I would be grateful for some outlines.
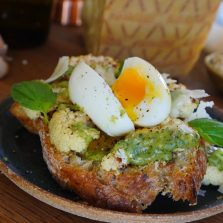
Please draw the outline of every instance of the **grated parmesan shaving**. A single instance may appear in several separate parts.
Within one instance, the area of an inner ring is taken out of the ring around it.
[[[124,165],[128,164],[128,160],[124,151],[122,150],[124,149],[120,149],[116,152],[115,156],[116,154],[116,157],[120,158],[122,160],[122,164],[124,164]]]
[[[162,76],[167,84],[172,84],[177,82],[177,80],[170,78],[170,74],[164,73],[162,73]]]
[[[203,90],[198,89],[196,90],[192,90],[186,89],[184,90],[185,94],[186,94],[190,97],[194,99],[197,99],[206,97],[210,96]]]
[[[210,115],[207,113],[206,108],[210,107],[211,108],[213,107],[214,103],[213,101],[208,102],[200,101],[199,106],[198,104],[197,110],[190,115],[186,120],[186,121],[190,121],[196,119],[203,118],[207,118],[211,119]]]
[[[68,69],[69,67],[69,58],[68,56],[64,56],[60,58],[59,59],[58,63],[52,75],[46,80],[44,81],[47,83],[49,83],[54,81],[61,77]]]

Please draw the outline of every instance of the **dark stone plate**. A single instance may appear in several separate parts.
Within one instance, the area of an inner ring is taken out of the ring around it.
[[[49,195],[53,195],[62,200],[71,203],[83,205],[83,203],[77,195],[67,190],[62,189],[51,176],[42,157],[41,146],[40,141],[38,136],[30,133],[9,113],[9,108],[12,103],[12,99],[8,99],[0,105],[0,160],[7,169],[11,170],[13,174],[25,181],[29,185],[33,185],[40,189]],[[188,215],[188,213],[205,210],[218,207],[216,212],[210,213],[210,215],[218,212],[223,211],[223,200],[218,198],[222,197],[220,193],[217,191],[217,187],[209,186],[202,186],[201,190],[206,196],[198,196],[198,202],[196,206],[189,206],[187,202],[174,202],[173,200],[163,196],[159,196],[155,201],[141,216],[145,216],[141,218],[146,221],[152,219],[151,214],[158,214],[156,216],[160,216],[168,214],[178,214],[182,216],[182,214]],[[223,121],[223,115],[217,108],[207,111],[216,119]],[[98,216],[93,216],[81,213],[76,213],[75,210],[67,210],[69,212],[83,216],[99,220],[109,221],[111,220]],[[93,207],[85,204],[88,208],[91,207],[94,211],[99,210],[99,212],[106,211],[102,209]],[[11,179],[19,186],[27,192],[27,188],[25,188],[16,181]],[[128,219],[124,220],[131,222],[130,217],[135,215],[127,213]],[[60,205],[53,205],[66,211],[64,207],[61,208]],[[115,214],[120,212],[107,211]],[[34,196],[40,199],[41,199],[41,196]],[[47,203],[51,203],[48,201],[42,200]],[[5,175],[12,178],[7,174]],[[148,219],[145,217],[150,216]],[[33,193],[28,190],[29,193]],[[193,221],[193,218],[189,219]],[[122,216],[125,215],[123,212]],[[197,219],[202,217],[197,217]]]

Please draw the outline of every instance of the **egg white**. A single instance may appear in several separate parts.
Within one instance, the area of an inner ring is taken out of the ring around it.
[[[73,71],[70,78],[68,87],[69,91],[70,98],[73,103],[76,103],[83,108],[85,113],[91,118],[95,125],[97,125],[102,131],[111,136],[119,136],[127,133],[134,130],[134,125],[123,108],[119,101],[114,95],[110,87],[100,75],[94,70],[84,62],[80,62]]]

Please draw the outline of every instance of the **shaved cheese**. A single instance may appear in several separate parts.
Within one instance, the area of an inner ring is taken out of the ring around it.
[[[186,94],[190,97],[196,99],[207,97],[210,96],[203,90],[198,89],[196,90],[192,90],[186,89],[184,90],[185,94]]]
[[[214,102],[212,101],[208,102],[200,101],[200,103],[197,108],[197,110],[188,117],[186,121],[190,121],[196,119],[203,118],[207,118],[211,119],[210,115],[207,113],[206,108],[208,107],[212,108],[214,104]]]
[[[128,163],[128,159],[123,149],[119,149],[116,153],[115,156],[121,159],[122,163],[122,164],[127,165]]]
[[[111,154],[109,154],[102,159],[101,166],[103,170],[108,171],[114,170],[117,171],[119,167],[119,163],[120,164],[118,160],[112,155],[114,154],[109,153]]]
[[[64,56],[60,58],[59,59],[58,63],[52,75],[46,80],[44,81],[47,83],[53,82],[54,81],[61,77],[68,69],[69,67],[69,58],[68,56]]]
[[[198,89],[194,90],[191,90],[187,89],[183,86],[181,86],[181,87],[171,92],[172,98],[171,117],[178,118],[183,118],[187,120],[185,121],[189,121],[198,118],[211,118],[208,114],[205,109],[207,107],[211,107],[213,106],[213,102],[208,102],[200,101],[200,102],[196,99],[198,99],[210,96],[203,90]],[[197,110],[194,112],[195,108]]]
[[[172,84],[177,83],[177,80],[170,78],[170,74],[164,73],[160,74],[162,75],[164,79],[167,84]]]
[[[178,89],[176,90],[171,92],[172,100],[172,104],[170,116],[174,118],[186,118],[190,116],[197,107],[197,104],[193,102],[192,98],[185,92],[185,89]]]

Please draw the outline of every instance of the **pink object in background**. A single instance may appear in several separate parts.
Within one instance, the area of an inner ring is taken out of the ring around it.
[[[79,26],[82,24],[81,17],[81,13],[83,5],[83,0],[58,0],[56,4],[54,17],[55,21],[56,21],[63,25],[75,25]]]

